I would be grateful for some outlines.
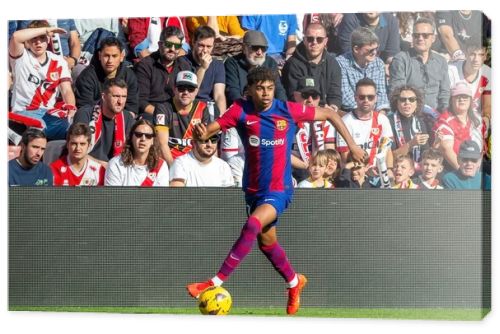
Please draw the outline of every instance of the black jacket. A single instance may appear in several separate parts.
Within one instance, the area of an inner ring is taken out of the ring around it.
[[[227,101],[227,105],[229,106],[236,100],[243,97],[247,85],[248,65],[245,55],[242,53],[232,57],[227,58],[224,64],[226,77],[226,85],[225,89]],[[287,99],[286,93],[279,79],[276,83],[275,97],[280,100],[286,101]],[[278,72],[278,67],[276,61],[272,58],[266,55],[266,57],[262,67],[271,69]]]
[[[282,81],[289,99],[293,101],[293,93],[298,90],[298,83],[300,79],[307,77],[314,78],[316,85],[318,85],[321,93],[321,99],[320,104],[333,104],[340,107],[342,102],[341,87],[341,69],[334,55],[324,51],[320,62],[316,64],[309,62],[304,44],[300,43],[297,47],[293,55],[286,62],[283,69],[282,77]]]
[[[98,59],[98,57],[94,56],[91,61],[91,62],[80,74],[76,80],[75,85],[75,94],[77,109],[87,105],[93,106],[101,100],[101,96],[106,80],[106,76]],[[116,78],[120,78],[126,81],[128,86],[127,91],[127,100],[125,108],[127,111],[131,111],[137,114],[138,112],[138,87],[136,75],[133,70],[125,66],[122,62],[117,71]]]
[[[190,64],[181,57],[174,62],[172,73],[168,73],[164,66],[160,61],[160,54],[158,50],[149,56],[144,58],[138,63],[136,65],[135,70],[139,87],[138,89],[139,99],[139,113],[143,113],[147,105],[151,104],[156,106],[157,104],[164,103],[174,96],[173,90],[176,76],[180,71],[187,70],[191,70]]]

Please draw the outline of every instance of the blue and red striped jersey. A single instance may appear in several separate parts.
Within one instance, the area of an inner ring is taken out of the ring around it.
[[[301,104],[293,102],[285,102],[275,99],[269,110],[260,112],[256,111],[252,102],[240,99],[234,102],[232,106],[217,120],[223,131],[235,126],[238,132],[245,149],[245,164],[243,176],[243,189],[248,195],[263,194],[271,192],[293,192],[292,173],[290,156],[296,130],[296,123],[314,120],[315,112],[315,107],[307,107]]]

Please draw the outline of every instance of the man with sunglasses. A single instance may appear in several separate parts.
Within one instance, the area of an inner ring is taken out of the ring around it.
[[[235,185],[230,166],[224,161],[216,156],[218,140],[220,136],[216,135],[204,140],[193,140],[193,148],[189,153],[182,156],[175,160],[170,170],[170,186],[179,187],[187,186],[188,187],[227,187]]]
[[[424,104],[433,109],[442,112],[448,107],[450,95],[450,82],[448,74],[448,65],[446,59],[435,52],[431,51],[431,47],[436,38],[434,22],[427,18],[423,17],[416,20],[413,29],[413,47],[408,51],[403,51],[397,54],[393,59],[389,69],[390,70],[389,85],[391,91],[397,87],[405,85],[414,87],[420,90],[424,95]]]
[[[207,123],[211,120],[208,106],[206,102],[196,98],[198,91],[198,78],[192,71],[182,71],[177,74],[174,90],[174,96],[167,103],[158,105],[155,109],[154,114],[154,123],[159,142],[162,158],[171,166],[175,159],[190,152],[192,148],[192,135],[195,124],[202,122]]]
[[[159,104],[164,104],[174,96],[174,92],[175,78],[180,71],[190,70],[191,66],[184,58],[179,57],[179,53],[182,48],[184,38],[184,34],[180,28],[173,26],[168,26],[162,30],[158,44],[159,49],[141,60],[136,66],[135,70],[139,87],[139,113],[142,117],[152,121],[154,112],[156,108]]]
[[[342,71],[342,110],[348,112],[352,111],[356,108],[355,91],[356,83],[363,78],[370,78],[377,84],[377,101],[375,109],[379,111],[384,110],[384,112],[389,111],[389,103],[387,94],[385,66],[383,61],[377,55],[379,44],[379,40],[376,34],[371,30],[365,27],[359,27],[352,32],[351,39],[351,51],[345,53],[337,57],[338,62]]]
[[[343,116],[342,119],[357,145],[366,151],[368,158],[368,173],[371,183],[378,183],[378,173],[376,169],[376,155],[386,148],[381,145],[385,142],[384,138],[389,139],[389,145],[393,138],[393,132],[389,120],[387,116],[375,110],[377,97],[376,92],[376,83],[367,77],[358,81],[356,85],[356,92],[355,97],[357,105],[355,110]],[[337,133],[337,150],[341,155],[344,164],[348,161],[350,150],[342,136]],[[389,170],[393,168],[393,156],[390,147],[386,151],[386,163]]]
[[[288,96],[289,100],[297,101],[298,84],[300,80],[306,77],[312,77],[318,86],[320,91],[320,105],[328,105],[336,110],[340,109],[342,101],[341,88],[341,69],[334,55],[327,52],[326,47],[328,40],[324,26],[319,23],[312,23],[305,29],[303,41],[297,47],[292,56],[287,61],[283,69],[282,81]]]
[[[285,251],[278,242],[276,231],[279,217],[290,204],[293,194],[290,155],[297,122],[301,122],[329,120],[346,139],[355,161],[363,161],[365,157],[364,151],[357,147],[338,114],[328,108],[306,106],[292,102],[284,102],[274,98],[274,90],[277,74],[269,69],[258,67],[248,73],[248,99],[235,102],[219,119],[207,125],[198,122],[195,130],[196,138],[203,141],[222,130],[236,127],[245,146],[245,164],[243,182],[248,218],[242,229],[240,234],[218,272],[213,278],[203,282],[189,284],[187,288],[189,295],[196,299],[208,286],[221,286],[250,252],[257,240],[262,252],[288,285],[287,313],[291,315],[296,313],[300,306],[300,293],[307,283],[306,277],[295,272],[288,259]]]
[[[460,146],[458,157],[459,169],[447,173],[443,176],[442,181],[444,188],[453,189],[491,189],[491,181],[490,176],[481,171],[482,154],[479,146],[474,140],[465,140]]]

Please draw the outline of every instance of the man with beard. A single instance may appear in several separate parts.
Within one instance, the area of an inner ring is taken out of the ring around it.
[[[300,80],[306,77],[312,77],[320,91],[320,106],[327,104],[336,111],[340,108],[342,102],[341,87],[341,69],[334,55],[328,53],[326,47],[328,40],[324,26],[318,23],[312,23],[305,29],[303,41],[297,47],[294,53],[287,61],[283,69],[283,84],[286,90],[288,98],[293,101],[298,101],[300,93],[297,88]]]
[[[156,106],[154,117],[154,124],[159,143],[162,158],[171,166],[175,159],[189,152],[192,148],[192,135],[195,124],[202,122],[208,124],[210,116],[207,104],[206,102],[195,98],[198,92],[198,81],[197,77],[193,72],[187,71],[180,71],[177,76],[174,89],[174,96],[167,103]]]
[[[183,57],[179,58],[179,53],[182,48],[184,38],[184,34],[180,28],[173,26],[168,26],[162,30],[158,44],[159,49],[141,60],[136,66],[136,72],[139,89],[139,114],[144,118],[152,121],[154,112],[158,104],[165,103],[174,96],[174,85],[177,74],[181,71],[186,70],[190,70],[190,65]]]
[[[43,155],[46,147],[47,141],[45,133],[41,130],[36,128],[28,128],[23,134],[21,142],[21,150],[18,158],[10,160],[8,164],[9,172],[9,186],[52,186],[53,182],[53,175],[50,167],[42,162],[41,161]]]
[[[175,186],[180,187],[184,186],[191,187],[226,187],[235,185],[230,166],[225,161],[213,155],[217,152],[217,145],[219,137],[216,135],[206,140],[193,140],[193,148],[190,153],[184,155],[175,160],[170,171],[170,186]]]
[[[109,160],[115,156],[119,155],[124,148],[128,135],[133,124],[133,119],[130,113],[126,111],[126,103],[128,94],[127,83],[122,79],[112,79],[106,82],[100,101],[95,105],[88,105],[81,108],[76,112],[74,119],[74,123],[82,122],[89,125],[92,133],[91,144],[89,150],[90,157],[97,161],[106,168]]]
[[[243,40],[243,52],[236,56],[228,58],[224,64],[226,75],[226,93],[228,106],[236,100],[245,96],[245,91],[247,87],[247,77],[248,73],[251,69],[259,66],[277,71],[278,66],[275,60],[267,55],[268,46],[268,42],[265,36],[261,31],[249,30],[245,34]],[[280,81],[277,81],[275,97],[280,100],[285,101],[287,100],[285,91]]]

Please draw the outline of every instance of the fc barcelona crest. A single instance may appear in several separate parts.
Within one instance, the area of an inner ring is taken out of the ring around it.
[[[277,120],[276,123],[276,128],[281,131],[285,130],[287,127],[287,121],[285,120]]]

